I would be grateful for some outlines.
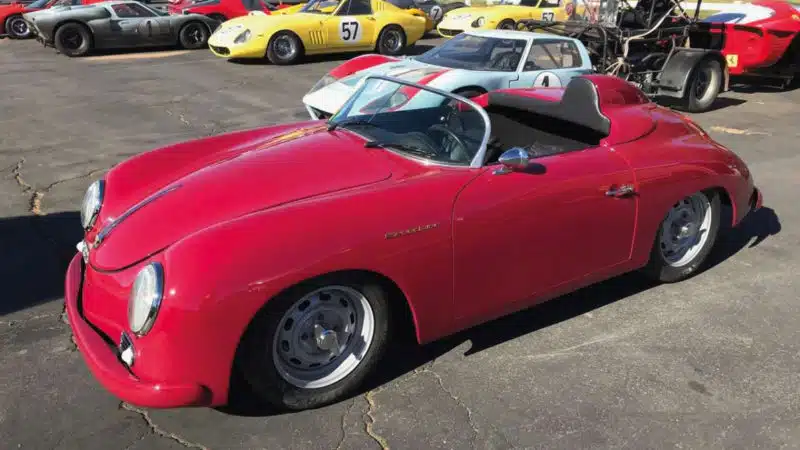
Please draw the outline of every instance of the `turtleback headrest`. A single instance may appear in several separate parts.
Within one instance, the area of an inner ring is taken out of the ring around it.
[[[556,102],[545,100],[540,98],[524,96],[506,92],[491,91],[488,95],[488,106],[499,106],[508,107],[551,117],[588,128],[592,130],[606,135],[610,133],[610,120],[601,113],[599,97],[596,85],[587,78],[579,76],[573,78],[567,85],[560,101]]]

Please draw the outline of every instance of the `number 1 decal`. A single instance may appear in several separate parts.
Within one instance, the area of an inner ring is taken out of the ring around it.
[[[360,41],[362,36],[363,32],[358,21],[352,18],[348,18],[346,17],[341,20],[339,29],[340,39],[346,43],[355,43]]]
[[[533,83],[533,87],[561,87],[561,82],[559,77],[555,74],[551,72],[541,72],[536,78]]]

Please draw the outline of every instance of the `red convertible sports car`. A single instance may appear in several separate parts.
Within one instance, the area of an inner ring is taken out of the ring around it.
[[[717,44],[726,58],[730,75],[779,79],[784,87],[788,87],[793,81],[800,69],[800,7],[781,0],[761,0],[750,3],[744,3],[708,17],[697,26],[707,28],[720,38]]]
[[[420,84],[371,75],[329,121],[312,121],[241,131],[168,146],[125,160],[88,188],[80,211],[85,234],[65,276],[66,307],[76,342],[92,372],[108,390],[130,403],[150,408],[227,404],[231,377],[237,370],[263,399],[284,409],[314,408],[349,396],[379,362],[397,326],[411,326],[422,344],[625,272],[642,270],[660,282],[679,281],[698,271],[716,241],[722,203],[731,205],[734,226],[763,202],[746,164],[687,118],[650,102],[642,92],[620,78],[592,74],[575,78],[566,87],[493,91],[470,100]],[[410,101],[400,94],[404,86],[418,90]]]

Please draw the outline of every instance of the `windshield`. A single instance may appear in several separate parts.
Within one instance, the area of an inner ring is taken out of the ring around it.
[[[461,33],[443,44],[424,53],[415,59],[428,64],[453,68],[484,71],[492,71],[511,72],[516,71],[528,41],[520,39],[505,39]]]
[[[410,157],[427,161],[466,166],[470,165],[478,154],[484,154],[489,131],[488,116],[481,110],[449,94],[438,93],[421,86],[383,79],[367,77],[360,88],[328,122],[331,129],[338,128],[351,130],[367,139],[366,147],[384,148]]]
[[[339,4],[339,0],[311,0],[304,6],[298,11],[308,13],[313,13],[330,14],[333,10]]]

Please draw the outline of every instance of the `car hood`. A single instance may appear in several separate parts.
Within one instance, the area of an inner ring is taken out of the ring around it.
[[[106,176],[106,199],[102,208],[98,228],[113,227],[91,251],[90,263],[99,270],[118,270],[136,263],[197,231],[258,211],[382,181],[391,176],[386,155],[363,147],[364,140],[347,131],[328,132],[324,123],[314,123],[241,145],[242,138],[230,138],[226,141],[185,143],[179,148],[154,151],[176,153],[175,159],[196,152],[208,152],[208,146],[219,145],[210,155],[199,155],[189,171],[184,167],[169,168],[169,155],[165,153],[161,156],[166,169],[153,175],[154,182],[147,179],[146,173],[160,165],[146,158],[125,168],[123,164]],[[86,241],[97,242],[90,234]],[[148,194],[130,195],[130,191]]]
[[[456,69],[432,65],[409,58],[393,61],[377,65],[342,78],[324,87],[309,93],[303,98],[303,102],[307,105],[330,114],[335,113],[347,101],[357,88],[358,82],[369,75],[385,75],[416,83],[427,84],[434,78]]]

